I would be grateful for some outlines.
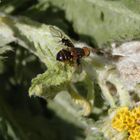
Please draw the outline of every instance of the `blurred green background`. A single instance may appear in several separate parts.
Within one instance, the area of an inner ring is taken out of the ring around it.
[[[66,111],[68,107],[58,106],[52,103],[47,107],[47,103],[43,99],[36,97],[28,97],[28,91],[32,79],[38,74],[44,72],[45,66],[40,62],[38,58],[25,49],[20,46],[15,42],[13,42],[6,45],[11,47],[13,50],[2,54],[3,58],[0,59],[0,140],[73,140],[81,140],[86,139],[85,125],[82,122],[82,120],[76,120],[75,118],[71,118],[71,114]],[[5,13],[16,17],[20,16],[24,16],[41,23],[55,25],[60,28],[73,39],[77,41],[82,41],[93,47],[104,47],[115,41],[119,42],[139,38],[140,34],[140,6],[140,2],[135,0],[0,0],[0,13]],[[98,117],[92,115],[89,117],[96,120]],[[102,102],[102,98],[99,96],[100,102]],[[96,138],[90,137],[93,140]]]
[[[80,139],[84,138],[84,134],[83,129],[59,117],[53,110],[46,108],[46,102],[42,99],[35,97],[28,97],[28,90],[31,83],[32,78],[36,76],[38,73],[42,73],[45,69],[45,67],[39,61],[36,57],[20,46],[14,43],[7,44],[12,47],[13,51],[3,54],[4,57],[6,57],[3,61],[0,66],[0,140],[32,140],[30,139],[39,140],[69,140]],[[38,7],[40,2],[36,0],[5,0],[0,3],[0,11],[7,13],[14,16],[26,16],[34,20],[36,20],[42,23],[53,24],[58,26],[77,37],[76,33],[73,33],[72,29],[72,25],[65,19],[64,11],[54,6],[48,4],[41,6],[42,8],[40,8]],[[44,10],[42,9],[44,6]]]

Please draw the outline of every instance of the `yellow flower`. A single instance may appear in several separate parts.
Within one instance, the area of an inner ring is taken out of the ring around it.
[[[129,130],[129,132],[130,136],[129,136],[128,140],[140,140],[140,126],[137,126]]]
[[[116,130],[120,132],[127,131],[129,134],[128,140],[140,140],[140,107],[136,107],[131,110],[128,109],[128,107],[120,107],[117,111],[115,116],[114,117],[112,121],[112,127],[116,129]]]
[[[129,120],[130,116],[129,118],[130,114],[130,110],[129,112],[128,107],[122,107],[118,109],[116,114],[112,121],[112,127],[121,132],[122,131],[129,129],[128,128],[127,122],[131,120]]]
[[[131,112],[132,116],[134,119],[136,124],[139,125],[140,125],[140,107],[135,107]]]

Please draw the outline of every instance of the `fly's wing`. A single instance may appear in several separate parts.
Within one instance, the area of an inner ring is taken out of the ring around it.
[[[63,44],[68,47],[72,47],[73,48],[74,47],[73,43],[68,36],[65,35],[64,32],[55,26],[51,26],[49,27],[53,37],[60,39],[57,41]]]

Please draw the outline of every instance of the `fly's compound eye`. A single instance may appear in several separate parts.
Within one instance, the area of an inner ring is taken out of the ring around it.
[[[72,59],[71,52],[68,50],[63,49],[59,51],[56,56],[56,60],[61,61],[70,61],[71,57]]]
[[[63,54],[62,56],[61,52],[62,51],[58,52],[56,56],[56,60],[61,61],[63,61]]]

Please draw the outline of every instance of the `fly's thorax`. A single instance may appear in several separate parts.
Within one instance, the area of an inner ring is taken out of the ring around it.
[[[83,57],[85,54],[83,49],[81,48],[75,48],[78,59]]]

